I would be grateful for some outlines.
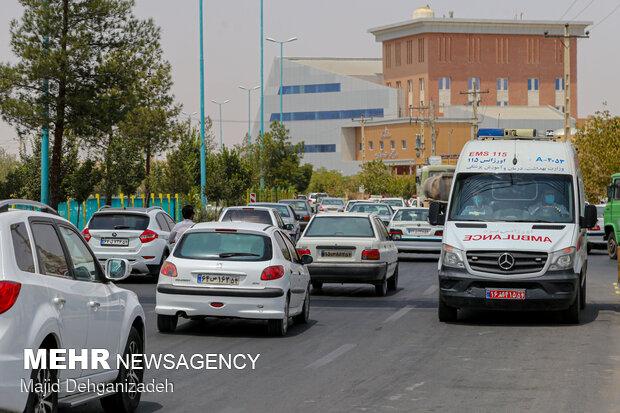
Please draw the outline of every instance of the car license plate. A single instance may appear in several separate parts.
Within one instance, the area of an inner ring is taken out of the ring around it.
[[[352,251],[350,250],[323,250],[321,254],[322,257],[331,258],[351,258],[352,256]]]
[[[526,296],[525,290],[519,289],[520,290],[514,289],[486,289],[486,298],[493,300],[525,300],[525,294]]]
[[[422,228],[410,228],[407,230],[409,234],[416,235],[422,235],[427,233],[428,231],[428,229]]]
[[[129,244],[129,239],[127,238],[102,238],[100,242],[101,247],[102,246],[128,246]]]
[[[233,275],[208,274],[207,274],[198,274],[197,277],[197,283],[200,284],[223,285],[230,285],[234,286],[239,285],[239,276]]]

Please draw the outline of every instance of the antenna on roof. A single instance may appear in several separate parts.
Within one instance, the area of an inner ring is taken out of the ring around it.
[[[449,11],[449,18],[454,18],[454,11]]]

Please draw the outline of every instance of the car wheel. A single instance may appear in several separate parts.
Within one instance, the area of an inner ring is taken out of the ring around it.
[[[575,298],[573,302],[568,309],[564,311],[564,318],[566,323],[571,324],[579,324],[580,320],[581,293],[581,285],[576,290],[576,294]]]
[[[311,282],[313,290],[321,290],[323,286],[323,282],[319,281],[313,281]]]
[[[379,297],[383,297],[387,294],[387,290],[388,286],[387,279],[388,278],[384,277],[381,283],[375,285],[375,295]]]
[[[134,412],[140,402],[141,394],[137,388],[143,381],[144,368],[135,368],[133,363],[129,363],[128,368],[121,364],[119,374],[116,383],[123,383],[122,390],[110,396],[103,397],[100,401],[102,407],[105,412],[124,413],[129,413]],[[142,338],[136,329],[132,327],[129,334],[123,355],[124,359],[132,360],[132,355],[143,354],[143,343]]]
[[[268,331],[269,335],[276,337],[281,337],[286,336],[288,330],[289,312],[289,300],[288,297],[285,303],[284,316],[282,319],[272,319],[268,320]]]
[[[610,259],[618,259],[617,254],[617,247],[618,247],[615,234],[613,230],[612,230],[608,236],[607,245],[608,248],[608,252]]]
[[[584,285],[579,288],[581,288],[580,297],[580,309],[583,310],[586,308],[586,302],[587,282],[587,278],[584,278],[583,284]]]
[[[164,333],[172,333],[175,331],[178,321],[178,316],[163,315],[159,314],[157,316],[157,325],[159,332]]]
[[[28,396],[26,407],[24,411],[26,413],[57,413],[58,409],[58,393],[53,391],[52,390],[49,385],[57,382],[57,371],[46,368],[40,368],[33,371],[31,375],[33,391],[35,386],[46,389],[43,392],[31,391]]]
[[[440,293],[439,295],[438,304],[438,317],[440,322],[453,322],[457,321],[458,317],[458,309],[454,307],[448,306],[443,300]]]
[[[303,324],[307,324],[309,320],[310,310],[310,291],[308,287],[306,294],[306,296],[304,300],[302,311],[301,313],[293,317],[294,322],[297,323]]]
[[[387,286],[390,291],[394,291],[397,290],[398,285],[399,269],[398,262],[394,271],[394,272],[393,276],[388,280],[388,284]]]

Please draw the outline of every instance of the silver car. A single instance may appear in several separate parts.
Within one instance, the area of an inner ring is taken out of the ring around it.
[[[388,227],[389,232],[397,247],[399,252],[404,253],[437,253],[441,252],[443,230],[443,226],[432,226],[428,221],[428,208],[407,207],[399,209],[394,215]]]
[[[280,215],[283,221],[286,226],[286,230],[289,236],[294,243],[299,239],[301,230],[300,229],[300,225],[298,221],[298,217],[290,205],[275,203],[260,202],[251,204],[250,206],[257,206],[271,208],[276,210]]]
[[[345,201],[341,198],[329,198],[327,197],[322,199],[317,208],[317,213],[332,212],[343,212],[345,207]]]
[[[394,213],[393,209],[389,205],[384,203],[366,202],[360,202],[352,206],[349,212],[357,212],[368,213],[377,215],[386,226],[388,225],[391,220]]]

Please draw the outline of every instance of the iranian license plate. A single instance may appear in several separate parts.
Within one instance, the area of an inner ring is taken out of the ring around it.
[[[230,285],[234,286],[239,285],[240,276],[235,275],[231,275],[209,274],[198,274],[197,277],[197,284],[224,285]]]
[[[525,300],[526,295],[525,290],[521,289],[486,289],[486,298],[493,300]]]
[[[352,250],[323,250],[321,254],[322,257],[331,258],[351,258],[353,253]]]
[[[102,238],[100,242],[101,247],[102,246],[128,246],[129,244],[129,239],[127,238]]]
[[[427,233],[428,233],[428,229],[420,228],[410,228],[406,231],[410,234],[415,235],[423,235]]]

